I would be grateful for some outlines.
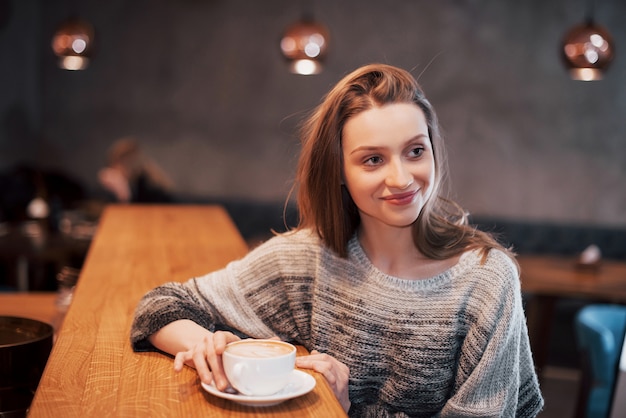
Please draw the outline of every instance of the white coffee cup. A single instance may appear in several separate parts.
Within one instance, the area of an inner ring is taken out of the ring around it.
[[[247,339],[229,343],[226,347],[222,357],[225,374],[233,388],[245,396],[268,396],[277,393],[287,385],[295,367],[296,349],[292,344],[275,340]]]

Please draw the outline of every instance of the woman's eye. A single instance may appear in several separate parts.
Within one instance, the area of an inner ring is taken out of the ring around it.
[[[420,146],[418,147],[412,148],[410,152],[411,157],[419,157],[423,154],[424,150],[424,147]]]
[[[382,162],[382,158],[379,156],[371,156],[364,161],[365,165],[377,165],[381,163]]]

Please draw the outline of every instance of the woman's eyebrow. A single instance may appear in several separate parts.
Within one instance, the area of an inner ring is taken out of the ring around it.
[[[349,155],[359,152],[369,152],[376,151],[387,148],[386,146],[382,145],[363,145],[356,148],[349,153]],[[423,139],[428,140],[429,138],[427,134],[421,133],[406,140],[403,146],[409,145],[410,143],[419,139]]]
[[[359,146],[350,152],[350,156],[351,155],[358,152],[366,152],[377,151],[386,148],[385,146]]]

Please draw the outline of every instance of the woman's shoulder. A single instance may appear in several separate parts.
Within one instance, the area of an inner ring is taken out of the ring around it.
[[[474,316],[481,316],[480,312],[490,312],[487,316],[495,320],[500,314],[495,313],[503,309],[510,310],[521,309],[521,286],[518,269],[514,259],[505,251],[498,249],[490,249],[486,255],[481,254],[481,250],[470,250],[464,254],[458,268],[453,275],[454,289],[466,298],[468,302],[468,309],[474,311]]]
[[[321,241],[318,235],[311,228],[299,228],[291,230],[283,232],[277,233],[266,242],[276,245],[292,244],[311,245],[321,245]]]
[[[515,282],[519,282],[519,268],[514,258],[511,254],[504,250],[496,248],[486,250],[470,250],[463,254],[460,264],[466,272],[471,271],[473,276],[479,276],[484,280]]]
[[[473,249],[467,251],[461,256],[477,267],[490,268],[501,266],[503,268],[513,268],[517,269],[515,259],[513,255],[507,251],[499,248],[482,249]]]
[[[318,235],[310,229],[295,229],[289,231],[278,233],[253,249],[253,252],[262,253],[273,253],[288,256],[297,252],[317,252],[321,250],[323,245]]]

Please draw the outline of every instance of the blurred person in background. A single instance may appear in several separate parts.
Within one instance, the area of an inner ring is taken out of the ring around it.
[[[107,165],[98,172],[98,179],[100,184],[114,201],[122,203],[161,203],[172,202],[174,185],[171,179],[159,165],[143,153],[135,138],[122,138],[113,143],[108,152]]]

